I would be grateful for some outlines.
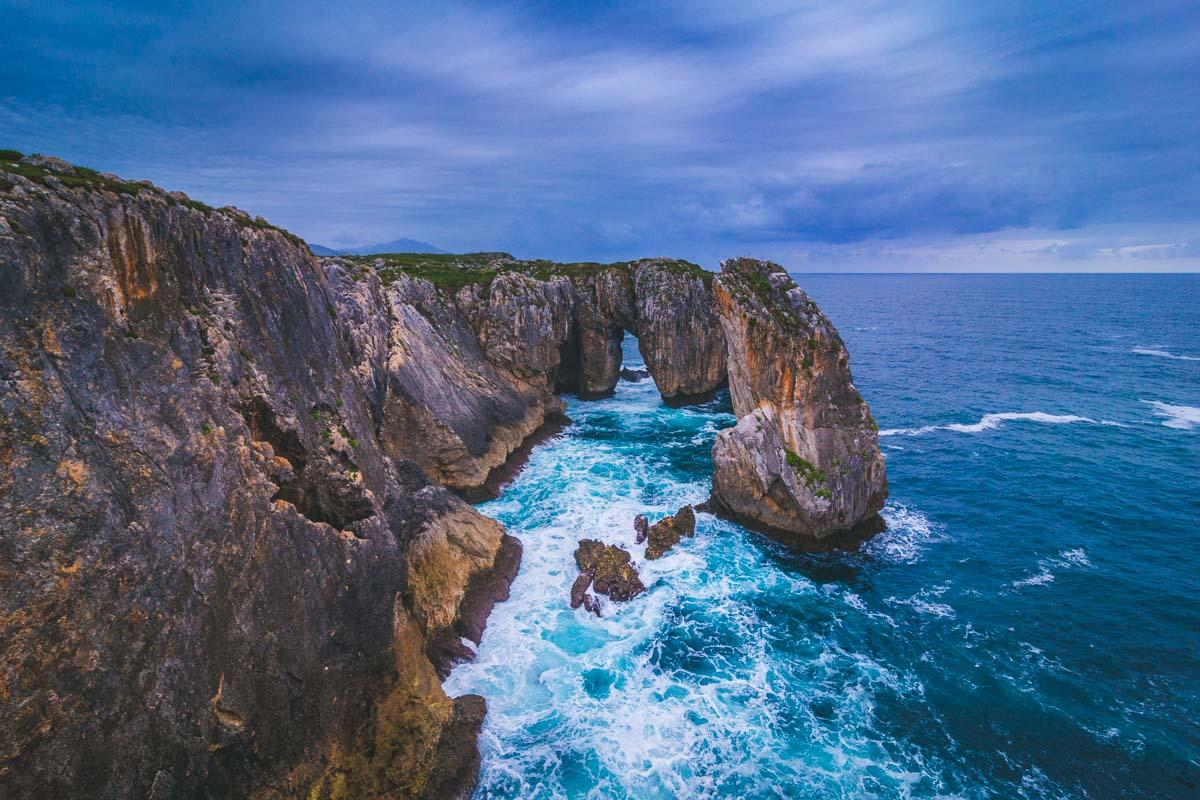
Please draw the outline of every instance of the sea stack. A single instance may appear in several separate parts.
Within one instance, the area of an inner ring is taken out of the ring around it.
[[[847,349],[830,321],[778,264],[740,257],[724,261],[713,288],[726,341],[729,382],[737,425],[720,433],[714,445],[713,501],[723,513],[800,546],[825,546],[872,533],[883,527],[878,515],[888,494],[885,466],[878,444],[878,429],[869,408],[852,382]]]

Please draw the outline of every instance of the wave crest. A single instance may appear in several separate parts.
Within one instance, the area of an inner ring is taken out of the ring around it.
[[[1003,423],[1009,421],[1027,421],[1051,424],[1087,423],[1108,426],[1124,427],[1121,423],[1108,420],[1098,420],[1087,417],[1067,414],[1063,415],[1036,411],[1032,412],[1004,412],[985,414],[977,423],[952,423],[944,425],[930,425],[914,428],[885,429],[879,432],[879,436],[917,436],[940,430],[946,430],[963,433],[977,433],[998,428]]]

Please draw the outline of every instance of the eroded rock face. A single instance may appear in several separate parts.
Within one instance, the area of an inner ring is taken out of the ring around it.
[[[677,262],[661,258],[637,262],[634,268],[639,348],[665,402],[677,405],[709,399],[726,381],[726,347],[714,296],[704,277],[693,270],[681,268]]]
[[[334,309],[335,290],[301,241],[234,210],[214,210],[147,186],[87,176],[60,162],[27,160],[31,178],[0,174],[0,479],[0,793],[11,797],[380,796],[415,798],[469,790],[482,698],[448,698],[441,690],[430,644],[450,632],[470,632],[471,609],[498,593],[488,582],[511,553],[502,528],[426,478],[414,463],[389,459],[375,437],[376,416],[386,413],[391,334],[372,317],[383,290],[368,280]]]
[[[478,287],[464,287],[455,299],[446,296],[429,282],[402,274],[385,288],[374,271],[337,258],[322,261],[334,293],[342,332],[356,358],[354,373],[369,396],[378,436],[387,456],[417,462],[433,479],[468,496],[487,484],[489,478],[534,432],[561,413],[563,405],[551,392],[560,345],[570,321],[570,284],[564,281],[544,283],[516,275],[502,275],[494,281],[490,295],[484,298]]]
[[[588,605],[587,589],[589,585],[598,593],[617,601],[629,600],[646,591],[642,583],[628,551],[616,545],[609,545],[597,540],[585,539],[580,541],[574,557],[581,574],[572,587],[571,596],[572,609],[584,604],[590,610],[598,614],[598,606]]]
[[[693,508],[689,505],[680,509],[675,515],[666,517],[648,528],[646,535],[647,543],[645,555],[647,559],[652,560],[660,558],[684,537],[690,538],[694,536],[696,520]]]
[[[608,396],[621,376],[621,343],[626,331],[641,335],[640,346],[663,398],[676,404],[706,399],[725,379],[725,351],[722,331],[705,273],[688,263],[659,259],[617,265],[552,265],[547,262],[519,262],[504,254],[474,254],[466,285],[440,285],[402,270],[390,271],[387,286],[373,267],[349,259],[328,258],[321,261],[334,293],[341,330],[355,362],[354,372],[368,398],[380,441],[389,457],[414,461],[435,479],[471,500],[491,496],[502,478],[511,473],[525,443],[563,423],[563,405],[554,392],[575,392],[586,399]],[[568,274],[545,274],[557,266]]]
[[[886,475],[875,422],[851,379],[848,354],[835,328],[779,265],[751,259],[735,259],[725,262],[713,286],[727,343],[730,390],[738,425],[719,434],[714,445],[713,500],[728,514],[801,543],[826,542],[879,525],[878,516],[887,495]]]

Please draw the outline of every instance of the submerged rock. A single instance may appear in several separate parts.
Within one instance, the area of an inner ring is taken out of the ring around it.
[[[645,554],[646,559],[652,560],[660,558],[684,537],[690,538],[694,536],[696,520],[692,506],[686,505],[679,510],[675,515],[666,517],[649,527],[647,534],[648,541]]]
[[[585,539],[580,541],[574,555],[580,574],[571,588],[572,609],[587,603],[586,589],[590,586],[598,593],[606,596],[615,601],[626,601],[644,592],[645,588],[636,569],[632,564],[629,552],[620,546],[606,544],[597,540]],[[598,612],[598,608],[590,609]]]
[[[750,525],[761,527],[798,544],[826,543],[880,528],[878,515],[888,494],[885,466],[878,444],[878,429],[867,405],[852,382],[847,352],[834,326],[780,266],[767,262],[744,258],[725,261],[713,285],[728,350],[729,385],[738,424],[720,433],[713,447],[714,471],[712,500],[720,510]]]

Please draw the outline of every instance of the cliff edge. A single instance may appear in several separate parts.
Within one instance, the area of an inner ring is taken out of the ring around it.
[[[437,672],[452,655],[438,644],[479,631],[478,614],[504,592],[520,549],[502,528],[426,477],[414,463],[389,458],[375,435],[374,398],[356,378],[357,359],[338,327],[335,290],[303,242],[255,217],[47,158],[27,158],[5,150],[0,161],[0,795],[16,797],[442,797],[470,792],[479,760],[474,741],[485,710],[482,697],[447,698]]]

